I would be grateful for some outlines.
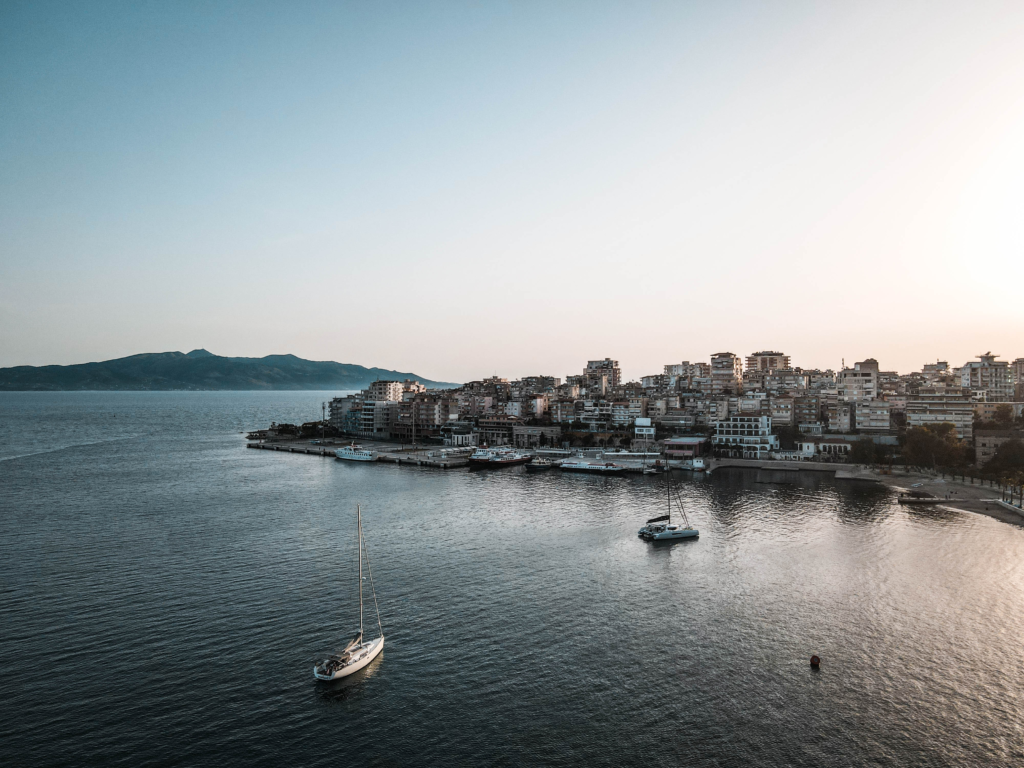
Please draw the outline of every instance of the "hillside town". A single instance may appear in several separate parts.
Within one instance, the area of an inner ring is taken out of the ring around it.
[[[639,381],[623,381],[618,361],[609,358],[589,361],[580,373],[561,378],[542,374],[513,380],[493,376],[452,389],[428,389],[417,381],[377,381],[361,392],[331,399],[326,425],[333,434],[357,438],[458,447],[507,445],[519,448],[603,448],[636,451],[641,443],[681,461],[705,456],[806,461],[904,462],[937,466],[985,466],[1005,443],[1024,438],[1024,357],[1008,362],[989,352],[956,368],[941,360],[906,374],[886,370],[872,357],[836,371],[798,368],[783,351],[759,351],[743,357],[730,352],[716,353],[707,361],[673,363]]]

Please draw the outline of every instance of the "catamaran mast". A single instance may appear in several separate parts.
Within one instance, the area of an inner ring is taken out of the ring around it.
[[[357,504],[357,553],[359,560],[359,597],[360,619],[360,638],[362,637],[363,631],[363,607],[362,584],[362,542],[361,513],[360,506]]]
[[[668,503],[667,509],[668,519],[668,523],[671,523],[671,504],[672,490],[670,478],[671,474],[671,466],[668,465],[665,472],[666,480],[667,497]]]

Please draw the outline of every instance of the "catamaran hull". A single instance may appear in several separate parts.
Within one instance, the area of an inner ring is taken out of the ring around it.
[[[358,660],[343,667],[330,675],[321,674],[314,665],[314,676],[317,680],[326,681],[334,681],[350,675],[364,668],[370,663],[382,652],[385,638],[381,637],[376,640],[371,642],[365,656],[360,657]]]
[[[699,532],[694,529],[685,529],[676,531],[658,533],[654,534],[646,533],[641,534],[641,537],[648,541],[657,541],[676,540],[692,538],[699,538]]]

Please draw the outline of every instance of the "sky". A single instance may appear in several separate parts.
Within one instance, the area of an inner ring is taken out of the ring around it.
[[[0,3],[0,366],[80,363],[146,352],[203,349],[231,357],[281,354],[412,371],[435,380],[576,374],[589,359],[616,358],[629,379],[660,372],[666,363],[707,360],[712,353],[781,349],[800,367],[836,368],[872,356],[886,369],[908,372],[941,358],[957,366],[989,350],[1009,359],[1024,356],[1024,2],[496,2],[226,3],[205,2]]]

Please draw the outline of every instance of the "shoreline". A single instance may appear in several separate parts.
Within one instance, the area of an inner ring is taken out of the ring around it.
[[[876,482],[899,491],[926,491],[941,499],[949,492],[955,492],[957,498],[950,498],[946,504],[936,505],[942,508],[985,515],[1004,522],[1024,527],[1024,512],[1015,512],[996,503],[1000,497],[999,491],[995,488],[983,486],[916,472],[883,475],[871,470],[863,470],[855,476],[847,479],[866,480]]]

